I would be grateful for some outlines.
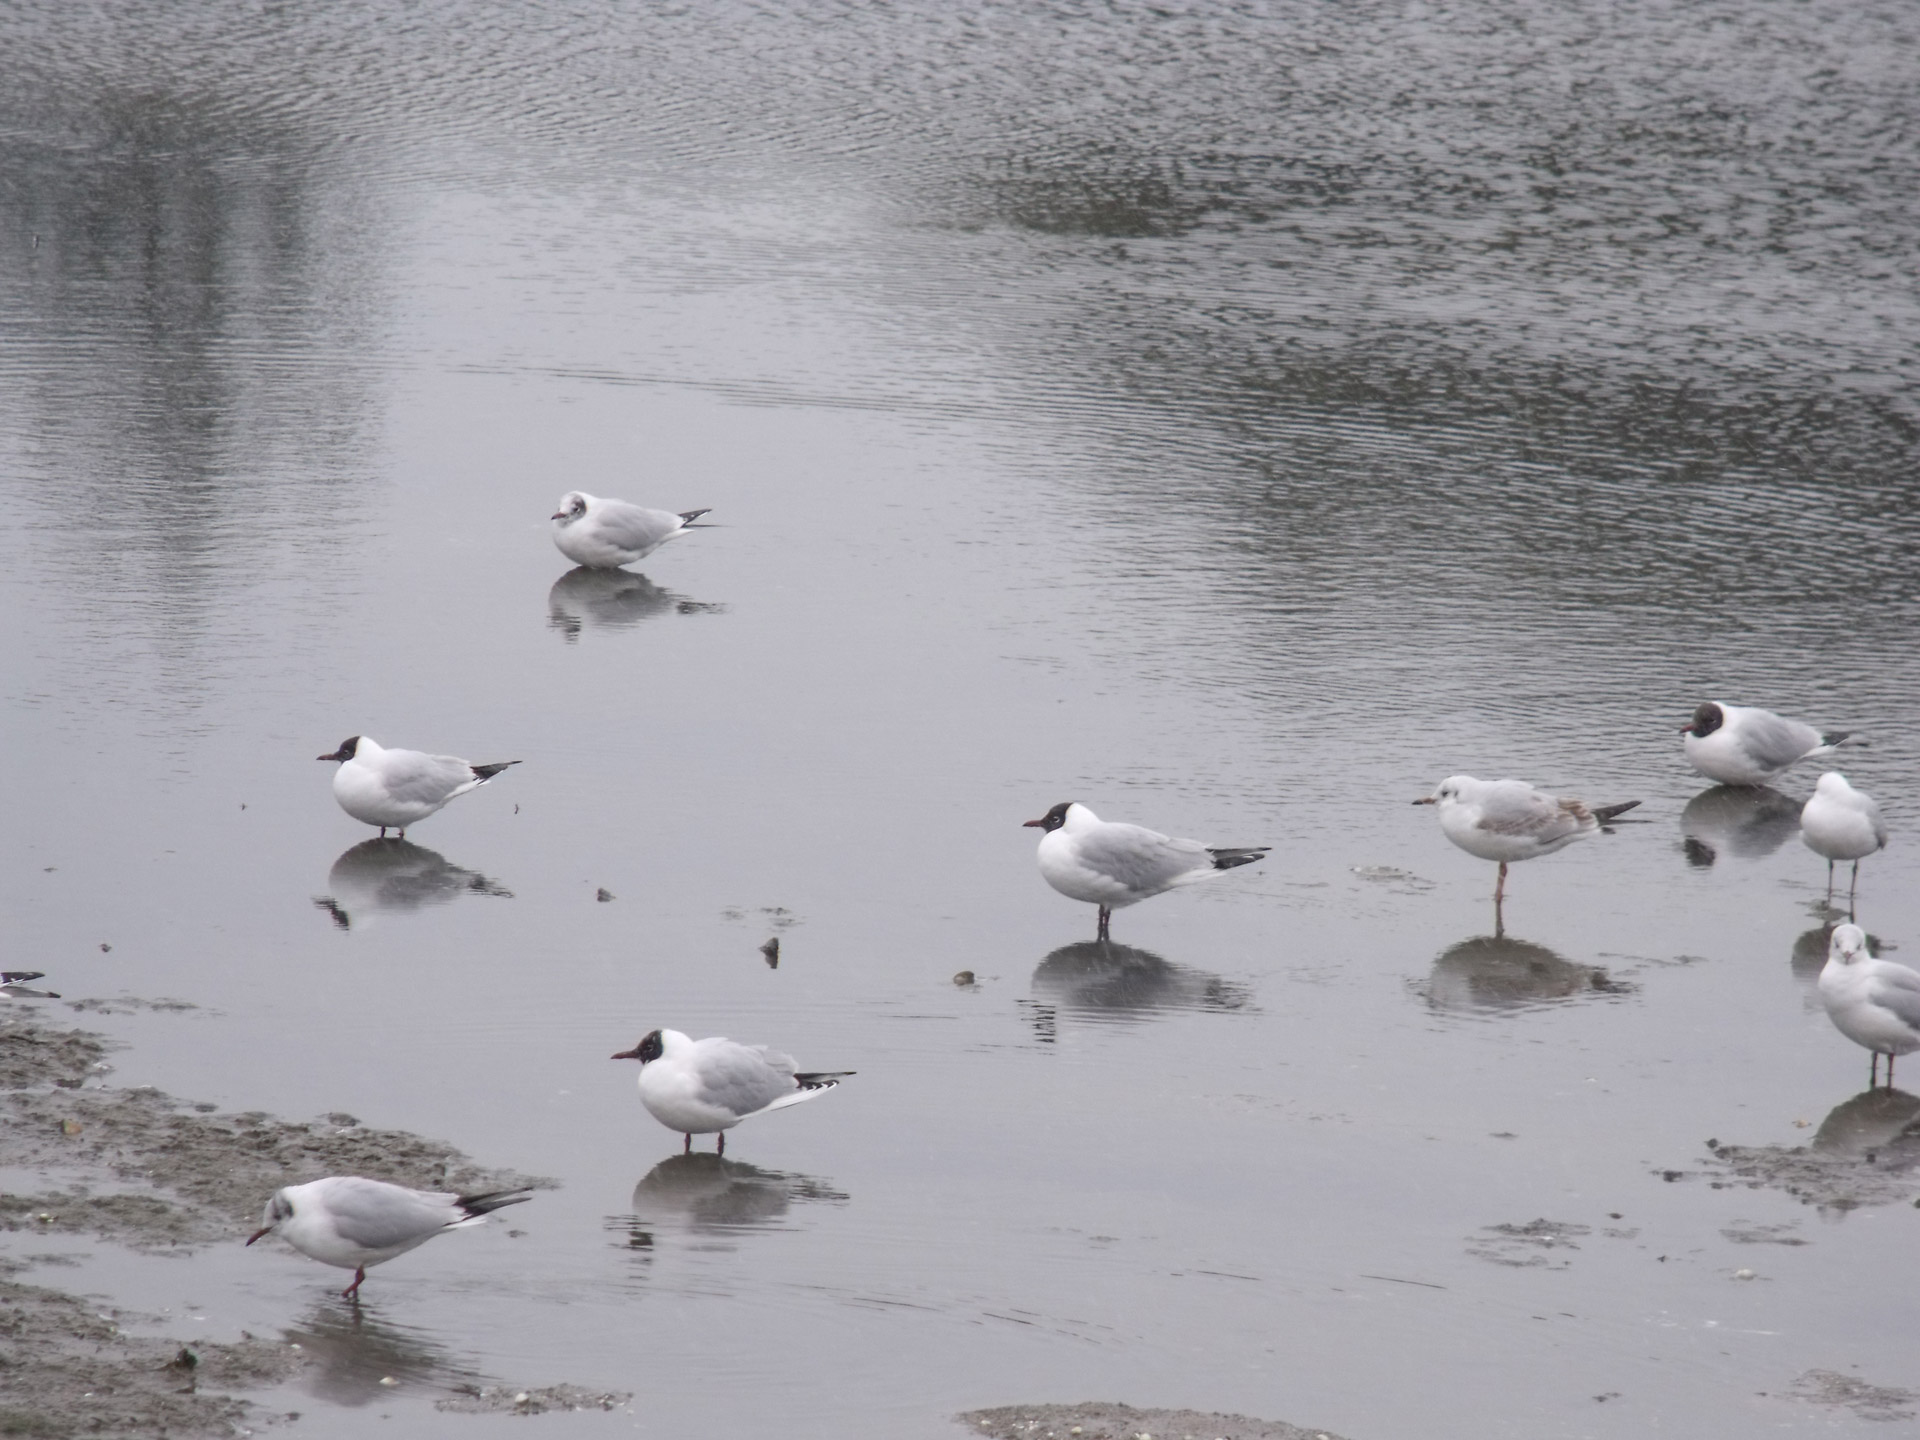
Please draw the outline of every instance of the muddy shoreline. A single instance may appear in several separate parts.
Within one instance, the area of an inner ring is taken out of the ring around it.
[[[243,1238],[257,1223],[258,1205],[277,1187],[339,1172],[419,1187],[463,1191],[515,1187],[552,1188],[556,1181],[480,1166],[451,1146],[402,1131],[374,1129],[341,1112],[303,1123],[179,1100],[149,1087],[119,1089],[104,1084],[111,1043],[100,1034],[53,1024],[44,1011],[21,1009],[0,1021],[0,1166],[37,1177],[35,1193],[0,1193],[0,1232],[84,1236],[137,1251],[179,1253]],[[0,1258],[0,1333],[7,1343],[0,1371],[0,1434],[29,1436],[222,1436],[282,1419],[239,1393],[294,1381],[317,1362],[311,1349],[289,1339],[245,1336],[237,1343],[215,1344],[128,1334],[128,1322],[151,1320],[53,1288],[18,1281],[26,1262]],[[442,1410],[475,1413],[617,1408],[629,1398],[568,1385],[528,1388],[474,1377],[438,1403]]]

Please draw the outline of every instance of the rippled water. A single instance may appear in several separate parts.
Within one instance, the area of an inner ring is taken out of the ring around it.
[[[298,1117],[343,1110],[561,1180],[519,1227],[451,1238],[375,1273],[364,1332],[342,1331],[325,1272],[285,1253],[88,1261],[87,1285],[119,1300],[335,1347],[302,1433],[353,1435],[371,1406],[422,1433],[466,1433],[423,1400],[464,1376],[634,1390],[634,1413],[564,1423],[677,1432],[937,1436],[960,1407],[1093,1396],[1293,1418],[1366,1440],[1388,1437],[1798,1433],[1862,1422],[1784,1396],[1812,1368],[1909,1384],[1894,1211],[1823,1223],[1786,1193],[1709,1187],[1701,1141],[1803,1145],[1862,1077],[1806,991],[1824,944],[1823,869],[1793,833],[1811,770],[1756,798],[1707,789],[1679,762],[1675,731],[1702,697],[1757,702],[1870,737],[1845,766],[1887,809],[1896,844],[1863,867],[1862,918],[1887,947],[1911,944],[1919,718],[1914,15],[1878,5],[1375,6],[625,7],[13,6],[0,16],[0,477],[5,493],[9,953],[77,994],[177,995],[201,1011],[92,1018],[127,1042],[116,1081]],[[657,1024],[772,1043],[856,1080],[684,1164],[606,1056]],[[1071,796],[1112,817],[1274,850],[1267,863],[1120,915],[1113,950],[1033,873],[1026,819]],[[1458,770],[1645,802],[1616,832],[1516,874],[1495,936],[1486,873],[1404,803]],[[523,765],[385,849],[334,808],[314,755],[352,733]],[[712,516],[630,576],[570,573],[543,533],[554,500],[573,487]]]

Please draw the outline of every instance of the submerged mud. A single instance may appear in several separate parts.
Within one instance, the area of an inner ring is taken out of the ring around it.
[[[1342,1440],[1334,1432],[1242,1416],[1182,1410],[1140,1409],[1111,1402],[1087,1402],[1078,1404],[1014,1406],[968,1412],[954,1418],[985,1440],[1141,1440],[1144,1435],[1156,1440]]]
[[[177,1100],[151,1088],[118,1090],[99,1084],[109,1044],[96,1033],[55,1028],[24,1012],[0,1026],[0,1167],[38,1177],[36,1192],[0,1194],[0,1231],[82,1235],[144,1251],[182,1251],[239,1238],[257,1225],[259,1206],[275,1188],[345,1172],[417,1187],[460,1191],[552,1186],[549,1180],[481,1167],[446,1143],[364,1125],[340,1112],[304,1123]],[[59,1291],[0,1278],[0,1434],[55,1437],[101,1433],[125,1437],[226,1435],[276,1418],[228,1392],[280,1384],[324,1363],[315,1347],[249,1336],[235,1344],[192,1344],[125,1334],[125,1313]],[[443,1408],[480,1412],[615,1408],[628,1398],[561,1385],[536,1390],[481,1382],[477,1378]]]

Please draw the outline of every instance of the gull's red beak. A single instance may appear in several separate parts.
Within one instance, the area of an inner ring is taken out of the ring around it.
[[[271,1232],[272,1227],[265,1227],[258,1230],[251,1235],[245,1243],[249,1246],[265,1236]]]
[[[1694,727],[1694,722],[1690,720],[1688,723],[1679,728],[1679,733],[1683,734],[1690,733]]]
[[[1429,805],[1437,803],[1436,798],[1432,796],[1428,796],[1410,802],[1415,805]]]
[[[1027,821],[1022,823],[1022,828],[1044,827],[1046,823],[1045,818]]]
[[[617,1052],[608,1058],[617,1060],[626,1059],[640,1060],[637,1045],[634,1049],[626,1052]]]

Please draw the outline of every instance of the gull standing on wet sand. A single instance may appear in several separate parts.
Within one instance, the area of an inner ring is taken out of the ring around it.
[[[1830,941],[1828,958],[1818,980],[1819,993],[1830,1019],[1843,1035],[1871,1051],[1869,1090],[1876,1084],[1879,1055],[1887,1055],[1887,1088],[1893,1088],[1893,1058],[1920,1048],[1920,974],[1909,967],[1870,956],[1865,932],[1856,924],[1843,924],[1835,928]]]
[[[1885,847],[1888,839],[1888,830],[1875,801],[1866,793],[1855,790],[1839,772],[1825,772],[1819,777],[1814,793],[1802,809],[1800,818],[1801,838],[1808,848],[1829,859],[1828,898],[1832,895],[1835,860],[1852,860],[1853,868],[1848,898],[1851,906],[1857,886],[1859,861]]]
[[[355,1270],[355,1278],[342,1297],[356,1299],[367,1269],[409,1251],[446,1230],[480,1224],[488,1212],[533,1198],[530,1190],[518,1189],[464,1196],[443,1192],[422,1191],[361,1177],[333,1176],[278,1190],[265,1205],[261,1227],[246,1240],[247,1246],[274,1232],[304,1254],[327,1265]]]
[[[402,839],[408,826],[436,812],[454,798],[480,786],[519,760],[474,766],[462,759],[403,749],[386,749],[365,735],[348,738],[334,753],[317,756],[317,760],[342,762],[331,787],[338,803],[351,817],[379,828],[383,839],[388,828],[396,826]]]
[[[650,509],[614,499],[605,499],[576,491],[562,497],[559,510],[552,515],[554,543],[565,556],[577,564],[595,569],[613,569],[638,561],[669,540],[685,532],[708,508],[676,513]]]
[[[1460,848],[1479,858],[1499,862],[1495,896],[1496,908],[1502,903],[1508,864],[1550,854],[1599,831],[1605,823],[1642,803],[1637,800],[1591,809],[1578,799],[1556,797],[1516,778],[1486,782],[1463,774],[1446,778],[1432,795],[1411,802],[1416,805],[1436,805],[1444,835]]]
[[[1043,878],[1060,894],[1098,907],[1097,939],[1108,939],[1111,912],[1180,886],[1212,878],[1219,872],[1260,860],[1272,847],[1212,847],[1193,839],[1176,839],[1134,824],[1101,821],[1089,808],[1074,802],[1061,802],[1040,818],[1022,824],[1045,830],[1036,857]]]
[[[1759,708],[1737,706],[1711,701],[1702,703],[1682,730],[1684,758],[1700,773],[1723,784],[1747,786],[1767,785],[1803,758],[1827,754],[1850,739],[1850,732],[1819,732],[1811,726]]]
[[[717,1153],[725,1154],[724,1132],[746,1118],[816,1098],[856,1072],[797,1072],[793,1058],[763,1046],[747,1046],[719,1036],[694,1040],[678,1030],[658,1029],[649,1033],[630,1051],[616,1053],[609,1058],[638,1060],[641,1066],[637,1084],[644,1107],[663,1125],[684,1135],[683,1153],[690,1152],[694,1134],[718,1133]]]

